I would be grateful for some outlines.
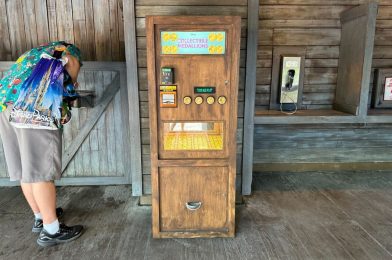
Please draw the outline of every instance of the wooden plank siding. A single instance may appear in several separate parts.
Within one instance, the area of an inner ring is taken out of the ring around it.
[[[390,124],[365,125],[358,124],[344,125],[334,124],[336,125],[321,125],[317,126],[303,125],[258,125],[255,131],[254,172],[277,171],[305,171],[314,169],[321,170],[336,170],[340,169],[351,170],[371,169],[376,170],[385,170],[384,164],[389,167],[391,163],[392,141],[388,132],[391,126]]]
[[[23,53],[34,46],[50,41],[64,40],[71,43],[75,43],[81,50],[83,55],[83,59],[87,61],[125,61],[124,48],[124,40],[122,8],[122,0],[66,0],[62,1],[48,0],[18,0],[12,1],[0,0],[0,61],[10,61],[15,60]]]
[[[238,110],[237,152],[237,180],[241,180],[242,156],[242,137],[244,106],[245,65],[246,51],[247,21],[247,1],[243,0],[234,1],[234,0],[227,1],[215,0],[204,0],[200,1],[192,0],[183,1],[179,0],[160,1],[156,0],[136,0],[136,30],[138,58],[139,88],[139,92],[141,119],[142,152],[143,172],[143,190],[144,194],[150,194],[151,190],[150,173],[150,147],[148,117],[149,117],[148,108],[148,97],[147,74],[146,68],[145,19],[146,15],[234,15],[241,16],[242,20],[241,32],[240,79]],[[240,181],[236,186],[240,191]]]
[[[272,59],[272,50],[274,46],[301,46],[306,47],[305,76],[303,100],[303,109],[331,109],[334,101],[337,78],[337,72],[341,34],[340,14],[344,11],[370,1],[364,0],[331,0],[327,1],[313,0],[309,1],[301,0],[260,0],[259,17],[259,39],[257,68],[258,67],[257,79],[256,110],[263,110],[268,109],[270,94]],[[376,27],[375,46],[373,58],[373,68],[383,68],[392,66],[392,24],[391,20],[392,12],[392,2],[387,0],[381,0],[378,13]]]
[[[341,32],[340,14],[344,11],[369,2],[365,0],[331,0],[327,1],[313,0],[260,0],[259,17],[259,42],[257,67],[258,71],[256,93],[256,114],[261,115],[266,114],[269,106],[273,47],[278,46],[301,46],[306,48],[305,75],[302,104],[302,109],[316,112],[320,118],[315,124],[310,117],[303,120],[299,117],[289,117],[286,124],[283,116],[280,121],[256,125],[254,141],[254,172],[283,171],[304,171],[318,169],[336,170],[341,169],[351,170],[365,169],[385,169],[392,161],[389,157],[391,138],[385,134],[390,125],[380,123],[366,124],[367,121],[345,117],[339,121],[343,124],[329,124],[326,120],[323,124],[322,113],[317,111],[324,109],[331,111],[335,100]],[[375,45],[372,64],[372,73],[370,83],[370,92],[372,91],[373,76],[375,68],[384,68],[392,65],[392,40],[391,36],[392,28],[391,20],[392,10],[392,2],[387,0],[380,0],[376,26]],[[269,111],[279,115],[279,111]],[[265,120],[256,120],[260,123]]]

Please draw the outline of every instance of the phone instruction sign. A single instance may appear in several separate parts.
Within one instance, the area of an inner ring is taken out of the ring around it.
[[[205,32],[201,31],[195,32],[164,31],[163,31],[161,34],[161,54],[194,54],[217,55],[225,53],[226,33],[225,31],[215,31]]]

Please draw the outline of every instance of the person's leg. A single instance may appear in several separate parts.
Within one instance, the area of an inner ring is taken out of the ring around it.
[[[25,183],[21,182],[22,191],[23,191],[25,198],[27,201],[34,214],[34,223],[32,228],[32,232],[36,233],[41,232],[42,228],[44,227],[43,218],[39,207],[35,199],[33,192],[33,184],[31,183]],[[61,217],[64,213],[62,208],[60,207],[55,209],[55,213],[57,218]],[[49,219],[53,218],[52,213],[49,214]],[[54,225],[54,230],[57,230],[57,225]],[[56,195],[54,195],[54,198],[56,198]],[[49,196],[50,199],[53,196]],[[53,223],[53,220],[52,222],[49,223]],[[52,211],[51,209],[50,212]]]
[[[31,188],[31,194],[39,210],[44,224],[51,223],[55,220],[57,220],[56,211],[56,192],[53,180],[59,179],[61,170],[61,135],[60,131],[53,130],[21,129],[16,129],[18,137],[21,156],[22,168],[23,170],[21,182],[26,184],[26,186]]]
[[[56,211],[56,192],[54,183],[49,181],[50,182],[44,182],[32,183],[31,185],[33,197],[41,213],[44,225],[52,223],[57,220]]]
[[[32,185],[34,197],[41,211],[43,219],[43,228],[37,240],[37,242],[39,245],[44,247],[56,245],[60,243],[64,243],[72,241],[78,238],[82,234],[83,226],[79,225],[71,226],[67,226],[64,224],[60,224],[56,216],[55,206],[56,200],[56,195],[55,186],[53,182],[39,182]]]
[[[21,183],[21,187],[26,200],[27,200],[28,203],[34,214],[40,213],[40,210],[35,200],[33,193],[32,184],[30,183]]]
[[[79,225],[71,226],[60,224],[56,215],[56,189],[53,181],[61,178],[61,156],[62,140],[60,131],[52,130],[17,129],[21,158],[23,172],[21,182],[26,183],[31,183],[32,193],[35,201],[40,211],[43,220],[41,221],[42,225],[37,241],[38,244],[45,247],[68,242],[77,238],[82,234],[83,226]],[[39,229],[34,226],[32,232]]]

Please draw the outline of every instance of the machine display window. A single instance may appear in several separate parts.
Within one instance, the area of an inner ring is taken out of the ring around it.
[[[223,150],[224,131],[223,122],[168,122],[164,124],[164,130],[163,134],[164,142],[164,150]]]

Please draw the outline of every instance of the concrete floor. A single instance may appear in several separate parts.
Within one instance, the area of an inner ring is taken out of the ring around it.
[[[151,208],[147,206],[138,206],[138,200],[131,197],[131,186],[110,186],[58,187],[58,205],[65,209],[64,222],[68,224],[85,224],[86,230],[82,237],[70,243],[50,248],[41,248],[36,243],[37,234],[30,233],[33,217],[18,187],[8,187],[0,188],[0,259],[166,259],[312,259],[392,259],[392,172],[313,172],[309,173],[285,173],[255,174],[253,195],[245,198],[245,204],[236,206],[236,237],[232,239],[172,239],[156,240],[151,238]]]

